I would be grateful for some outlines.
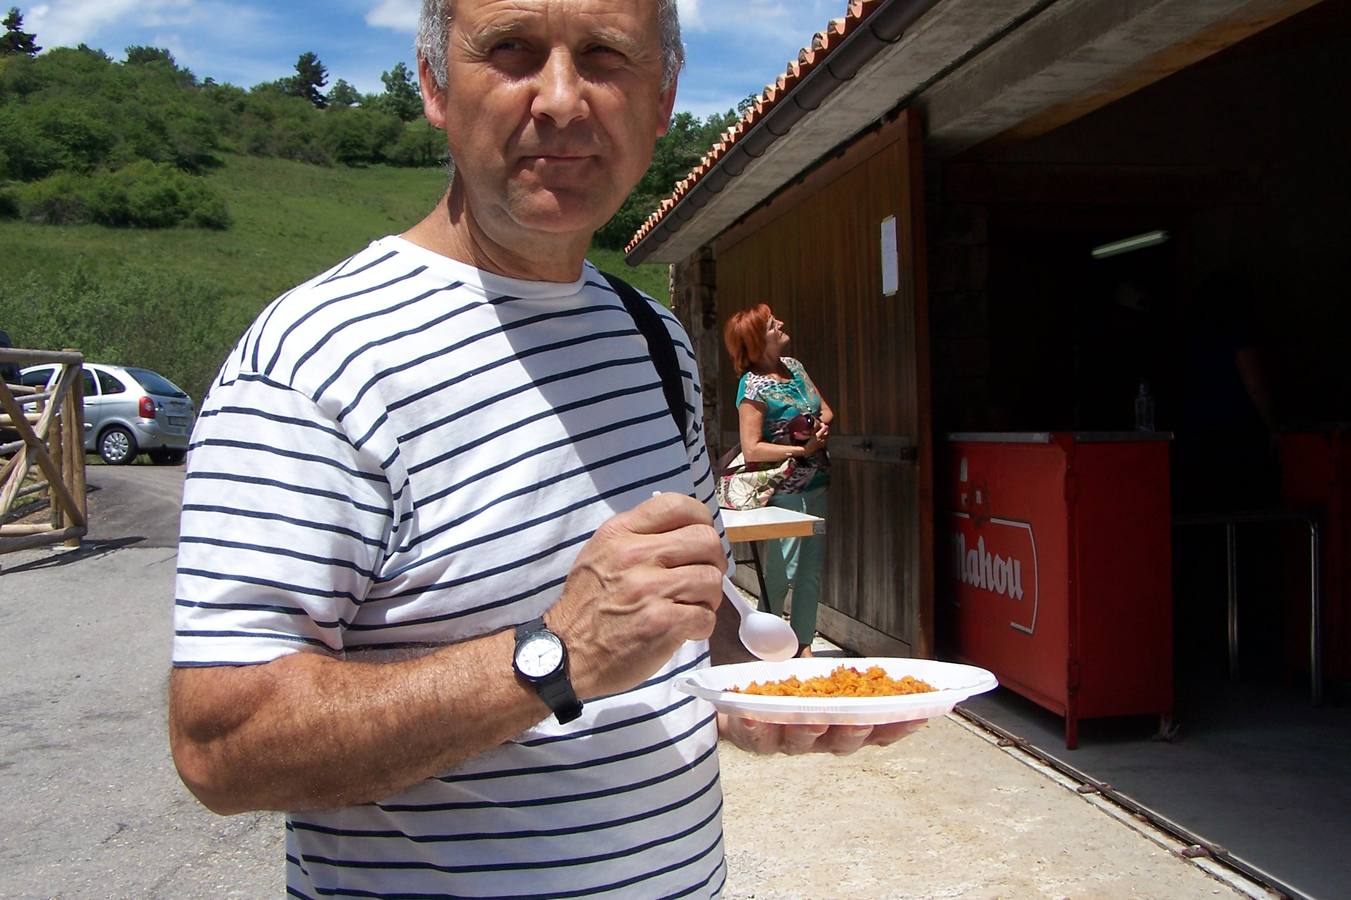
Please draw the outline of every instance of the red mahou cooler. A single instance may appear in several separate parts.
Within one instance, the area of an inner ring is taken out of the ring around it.
[[[1080,718],[1149,714],[1170,718],[1173,709],[1171,531],[1167,435],[1148,433],[1042,433],[951,434],[944,450],[943,491],[938,526],[940,583],[948,582],[953,611],[955,651],[961,660],[991,670],[1003,685],[1065,718],[1066,747],[1077,747]]]

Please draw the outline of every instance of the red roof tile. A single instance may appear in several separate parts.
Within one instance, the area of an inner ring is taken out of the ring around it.
[[[630,253],[712,169],[738,139],[744,136],[771,110],[785,99],[791,92],[815,67],[819,65],[882,4],[885,0],[852,0],[848,5],[846,16],[829,20],[826,29],[815,34],[808,45],[802,48],[795,59],[789,61],[784,71],[756,97],[737,123],[726,131],[690,173],[674,187],[674,191],[647,220],[627,245],[625,252]]]

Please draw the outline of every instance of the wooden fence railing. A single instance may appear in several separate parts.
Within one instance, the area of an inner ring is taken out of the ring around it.
[[[87,512],[83,437],[82,354],[74,351],[45,351],[18,349],[0,349],[0,364],[11,363],[22,366],[56,364],[55,374],[44,388],[0,383],[0,554],[21,549],[64,541],[69,546],[79,546],[80,538],[87,533]],[[45,494],[49,500],[49,520],[42,523],[8,523],[18,499]]]

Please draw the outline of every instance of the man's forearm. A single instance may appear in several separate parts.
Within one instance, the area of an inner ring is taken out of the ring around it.
[[[511,676],[512,634],[506,631],[398,662],[352,662],[311,654],[296,654],[259,666],[176,669],[171,680],[170,736],[175,762],[185,783],[212,810],[224,814],[260,809],[294,810],[332,808],[377,800],[447,770],[463,760],[499,745],[549,715],[549,710],[533,691]]]

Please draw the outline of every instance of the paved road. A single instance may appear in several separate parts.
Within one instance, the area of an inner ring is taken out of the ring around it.
[[[91,466],[87,468],[91,528],[87,539],[92,542],[116,541],[141,548],[176,548],[184,471],[182,466],[161,466],[137,464],[129,466]]]
[[[280,863],[281,817],[259,813],[222,820],[202,808],[179,783],[168,755],[164,714],[171,640],[170,612],[183,467],[89,467],[91,531],[80,550],[34,550],[0,557],[0,672],[6,695],[0,706],[0,897],[258,897],[283,895],[284,878]]]
[[[0,706],[0,898],[96,898],[263,897],[284,895],[283,828],[278,814],[250,814],[223,819],[208,813],[180,786],[168,755],[165,721],[177,509],[183,469],[136,466],[122,469],[90,468],[92,533],[80,550],[42,549],[0,557],[0,681],[6,694]],[[1231,890],[1030,767],[952,719],[941,719],[896,746],[840,760],[830,757],[764,760],[726,749],[723,779],[729,865],[728,900],[833,897],[1092,897],[1211,898]]]

